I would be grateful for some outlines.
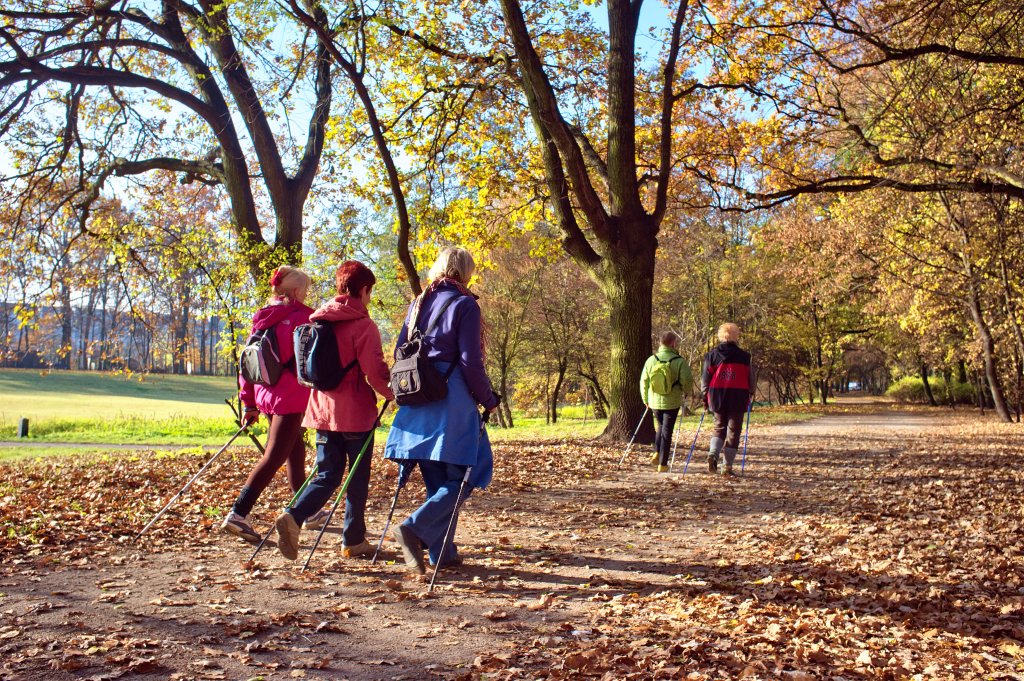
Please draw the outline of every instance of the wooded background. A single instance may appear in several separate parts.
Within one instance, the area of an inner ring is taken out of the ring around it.
[[[489,374],[510,405],[556,415],[559,402],[587,402],[609,418],[608,436],[628,437],[643,411],[636,380],[659,330],[675,329],[695,373],[719,322],[738,322],[759,369],[759,400],[824,400],[850,385],[881,392],[902,377],[919,377],[893,389],[901,397],[974,404],[1019,422],[1024,374],[1021,122],[1024,4],[962,0],[872,0],[868,2],[670,2],[667,7],[617,0],[593,6],[556,0],[393,3],[136,0],[76,3],[15,0],[0,10],[0,143],[3,149],[0,349],[5,366],[209,373],[234,372],[233,353],[277,263],[302,263],[315,276],[314,304],[329,295],[333,269],[345,257],[367,261],[379,276],[374,314],[390,340],[437,249],[452,242],[470,248],[481,262],[476,283],[488,325]]]

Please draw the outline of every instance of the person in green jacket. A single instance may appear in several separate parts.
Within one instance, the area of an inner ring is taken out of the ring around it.
[[[641,396],[647,406],[653,413],[656,426],[655,448],[658,459],[657,472],[667,472],[674,427],[682,404],[683,396],[691,394],[693,383],[692,375],[687,362],[676,352],[680,338],[672,331],[667,331],[661,334],[659,348],[646,362],[641,375],[640,384]]]

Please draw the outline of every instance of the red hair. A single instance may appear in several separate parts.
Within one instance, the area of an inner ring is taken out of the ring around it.
[[[345,295],[358,296],[363,288],[375,286],[376,280],[375,275],[365,264],[355,260],[349,260],[340,264],[335,274],[336,288],[339,295]]]

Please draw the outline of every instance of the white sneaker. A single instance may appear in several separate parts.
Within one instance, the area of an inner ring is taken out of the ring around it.
[[[330,510],[325,507],[315,513],[304,521],[303,528],[309,530],[318,530],[325,525],[330,514]]]
[[[251,526],[248,522],[247,518],[232,511],[231,510],[221,525],[221,530],[241,538],[251,543],[256,543],[260,542],[262,538]]]

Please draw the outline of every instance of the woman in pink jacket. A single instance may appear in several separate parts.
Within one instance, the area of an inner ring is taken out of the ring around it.
[[[240,376],[240,396],[245,409],[243,418],[248,424],[256,421],[261,413],[267,416],[269,428],[265,453],[250,474],[231,510],[221,526],[224,531],[254,543],[261,539],[246,519],[260,495],[283,464],[287,464],[288,481],[294,493],[304,482],[305,443],[302,422],[310,391],[298,383],[294,363],[292,332],[298,326],[308,322],[312,309],[303,304],[312,280],[307,273],[297,267],[281,266],[275,270],[270,279],[272,294],[267,304],[253,315],[252,332],[273,328],[282,363],[286,368],[273,386],[254,385]]]
[[[377,412],[375,391],[390,401],[395,397],[389,387],[390,371],[384,359],[379,329],[369,316],[368,307],[376,278],[370,269],[358,261],[346,261],[339,266],[336,275],[337,296],[311,315],[312,320],[332,322],[342,367],[357,362],[345,375],[337,387],[329,391],[313,390],[306,410],[303,426],[317,429],[317,474],[296,502],[277,519],[278,549],[287,558],[293,560],[297,557],[300,525],[323,507],[341,483],[346,468],[351,469],[365,442],[369,443],[347,490],[343,531],[343,556],[348,557],[371,555],[375,548],[367,541],[364,514],[367,498]]]

